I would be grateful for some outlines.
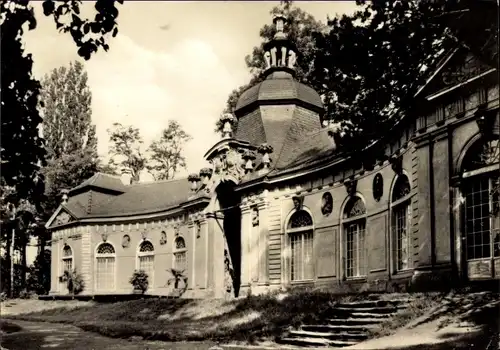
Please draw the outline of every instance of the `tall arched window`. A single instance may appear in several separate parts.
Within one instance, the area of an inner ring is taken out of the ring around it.
[[[98,247],[96,253],[96,291],[109,291],[115,289],[115,250],[113,246],[109,243],[101,243]]]
[[[345,265],[345,273],[347,278],[366,276],[366,261],[365,238],[366,216],[366,208],[361,198],[355,196],[350,198],[344,209],[343,220],[344,237]]]
[[[62,252],[62,274],[66,271],[71,272],[73,269],[73,256],[71,247],[69,245],[65,245]]]
[[[394,185],[391,198],[392,220],[392,229],[395,265],[396,270],[404,270],[410,267],[410,231],[411,226],[410,221],[411,216],[410,209],[411,187],[408,179],[406,175],[403,174],[398,176]]]
[[[150,288],[154,287],[153,286],[154,276],[154,248],[153,244],[149,241],[144,241],[139,245],[138,258],[138,269],[146,272],[148,276],[148,280]]]
[[[185,271],[187,268],[187,251],[185,241],[182,237],[177,237],[174,242],[174,268],[181,271]]]
[[[314,278],[313,242],[313,235],[314,231],[312,218],[310,214],[304,210],[297,210],[290,218],[287,227],[287,234],[289,238],[291,254],[290,265],[290,277],[292,281],[309,280]]]
[[[465,201],[464,216],[467,260],[486,259],[500,256],[500,242],[499,189],[499,148],[498,135],[494,139],[490,140],[481,139],[475,142],[467,152],[462,163],[462,188]]]

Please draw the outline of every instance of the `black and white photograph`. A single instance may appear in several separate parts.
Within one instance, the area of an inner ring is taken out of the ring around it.
[[[4,0],[0,2],[1,123],[0,160],[0,350],[278,350],[282,349],[439,350],[500,350],[500,213],[499,0],[246,1]]]

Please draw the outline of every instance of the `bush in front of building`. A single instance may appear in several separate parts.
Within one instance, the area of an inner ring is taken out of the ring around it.
[[[147,290],[149,286],[148,278],[148,274],[143,270],[135,270],[129,282],[131,283],[134,288],[134,292],[139,292],[143,295]]]
[[[85,285],[83,278],[77,271],[75,268],[74,270],[70,271],[66,270],[59,278],[60,283],[66,283],[68,291],[73,295],[77,295],[84,291]]]

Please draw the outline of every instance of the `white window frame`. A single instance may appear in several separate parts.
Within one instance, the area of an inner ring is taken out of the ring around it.
[[[406,173],[404,173],[397,176],[394,181],[394,185],[391,191],[390,199],[391,201],[391,210],[390,214],[391,222],[390,230],[391,234],[391,239],[393,247],[393,268],[395,273],[412,269],[411,248],[411,212],[411,199],[413,195],[410,179]],[[398,213],[403,212],[402,208],[405,208],[404,213],[405,218],[406,242],[406,248],[407,254],[405,267],[403,263],[403,259],[400,256],[401,251],[399,243],[402,239],[400,239],[400,232],[397,226]],[[408,194],[393,201],[394,193],[397,189],[398,182],[402,177],[406,177],[410,186]]]
[[[112,292],[116,291],[117,287],[117,272],[118,268],[117,267],[116,250],[113,244],[106,242],[101,242],[96,246],[95,253],[95,258],[94,277],[95,275],[94,283],[94,287],[95,291],[100,293],[103,292]],[[99,289],[99,277],[98,273],[99,269],[99,260],[104,258],[108,259],[112,258],[113,264],[113,281],[112,288],[104,289]],[[109,244],[113,249],[114,253],[102,254],[98,253],[99,249],[102,245],[106,245]]]
[[[468,208],[467,197],[470,182],[464,186],[467,188],[462,187],[461,194],[464,199],[464,210],[463,212],[464,228],[465,248],[466,262],[490,260],[500,257],[495,255],[494,247],[495,243],[493,234],[495,229],[500,229],[500,228],[495,228],[495,218],[491,215],[489,215],[489,229],[490,233],[489,250],[489,256],[477,258],[469,258],[468,249],[469,251],[467,225],[467,212]],[[462,171],[462,179],[466,181],[483,176],[488,180],[488,207],[490,212],[494,205],[491,193],[493,188],[493,178],[492,174],[499,171],[498,163],[492,164],[468,171]],[[466,152],[466,158],[470,152],[473,152],[477,142],[484,142],[480,139],[477,139]],[[474,232],[474,234],[480,234],[475,232]]]
[[[59,273],[58,279],[59,281],[59,276],[62,276],[66,270],[65,266],[69,261],[71,265],[71,267],[69,271],[71,273],[74,269],[74,261],[73,256],[74,258],[73,250],[69,244],[64,244],[62,249],[61,250],[61,255]],[[67,288],[67,283],[65,282],[59,282],[59,287],[61,291],[62,292],[66,290],[69,294],[70,292]],[[66,248],[69,248],[71,255],[64,256],[64,252]]]
[[[154,275],[155,265],[155,247],[153,243],[148,239],[141,241],[138,246],[137,249],[136,270],[139,270],[141,267],[141,260],[144,258],[152,258],[152,266],[151,271],[148,271],[144,270],[148,275],[148,290],[150,291],[154,290],[154,284],[155,278],[154,280],[155,273]],[[153,251],[141,252],[140,250],[143,244],[147,243],[146,242],[150,243],[153,247]]]
[[[70,272],[72,272],[74,268],[73,263],[74,262],[73,255],[73,250],[70,245],[66,244],[65,243],[62,250],[61,267],[60,269],[61,275],[66,271],[65,266],[68,261],[70,262],[71,267],[69,271]],[[66,248],[69,248],[69,251],[72,253],[69,255],[64,255],[64,250],[65,252]]]
[[[313,216],[310,211],[305,208],[301,208],[300,210],[294,210],[290,213],[285,226],[285,232],[287,243],[289,260],[288,258],[288,278],[291,283],[309,282],[314,281],[316,273],[314,253],[314,221]],[[298,279],[294,279],[292,267],[294,263],[294,259],[292,247],[292,236],[297,236],[300,241],[301,251],[301,278]],[[294,215],[302,210],[309,215],[311,219],[312,225],[295,228],[290,228],[291,221]],[[305,264],[305,242],[310,240],[311,247],[311,255],[310,260],[312,275],[310,278],[305,278],[306,265]],[[307,240],[306,241],[305,236],[311,234],[311,239]]]
[[[188,272],[189,266],[188,258],[187,253],[187,244],[185,238],[181,236],[177,236],[173,241],[173,253],[172,255],[173,261],[172,265],[174,269],[179,270],[180,270],[177,265],[177,256],[184,256],[184,265],[185,265],[183,270],[185,275]],[[185,248],[179,249],[177,249],[177,240],[182,239],[184,243]]]
[[[368,258],[366,248],[366,226],[367,222],[366,215],[366,205],[364,200],[360,195],[356,194],[349,197],[343,209],[341,217],[342,218],[341,223],[343,243],[342,245],[343,259],[342,267],[345,278],[349,280],[362,279],[366,278],[368,271],[367,272],[368,264],[367,260]],[[356,247],[357,245],[356,256],[353,258],[356,263],[356,269],[350,277],[348,274],[348,262],[347,258],[348,254],[348,240],[349,228],[354,225],[357,225],[358,228],[356,236]],[[364,208],[364,212],[363,214],[351,217],[346,216],[346,211],[349,207],[351,202],[359,199],[363,204]],[[360,250],[363,252],[363,274],[360,268],[361,264]],[[362,240],[359,239],[362,234]],[[358,229],[362,226],[362,230]]]

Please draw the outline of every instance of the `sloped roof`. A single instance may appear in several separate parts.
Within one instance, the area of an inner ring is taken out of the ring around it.
[[[320,96],[313,88],[296,81],[290,73],[283,71],[275,71],[267,76],[265,80],[243,92],[238,101],[235,110],[236,115],[241,110],[258,101],[273,101],[295,99],[299,100],[320,109],[324,107]]]
[[[161,211],[178,205],[187,200],[190,194],[190,182],[185,178],[179,179],[165,181],[160,181],[148,183],[141,183],[127,186],[126,192],[111,199],[94,208],[88,217],[108,217],[130,215]]]
[[[111,175],[98,172],[88,179],[79,185],[71,189],[70,193],[83,189],[87,187],[93,187],[98,188],[105,189],[117,192],[126,192],[126,186],[122,182],[119,177]]]

